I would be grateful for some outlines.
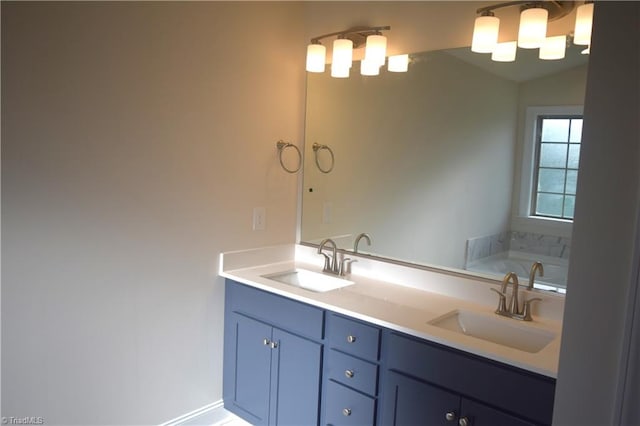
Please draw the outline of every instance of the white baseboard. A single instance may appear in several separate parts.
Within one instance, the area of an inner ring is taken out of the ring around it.
[[[223,400],[219,400],[195,410],[180,416],[161,424],[160,426],[208,426],[221,425],[227,423],[232,420],[233,416],[223,408]]]

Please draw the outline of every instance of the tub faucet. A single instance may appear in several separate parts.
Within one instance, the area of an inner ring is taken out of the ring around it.
[[[334,274],[339,274],[337,263],[338,265],[337,256],[337,247],[335,243],[332,239],[327,238],[322,241],[318,249],[318,254],[324,255],[324,265],[323,272],[328,272]],[[323,252],[323,250],[327,244],[331,244],[332,248],[332,255],[330,256]]]
[[[371,244],[371,239],[368,233],[360,233],[356,238],[354,244],[354,253],[358,253],[358,246],[361,239],[363,238],[367,241],[367,245],[370,246]]]
[[[538,261],[534,263],[533,264],[530,270],[529,281],[527,289],[531,291],[534,287],[535,276],[536,272],[539,272],[539,274],[542,278],[544,275],[544,271],[543,264]]]

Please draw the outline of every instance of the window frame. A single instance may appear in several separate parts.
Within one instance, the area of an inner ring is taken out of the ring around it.
[[[549,169],[550,167],[540,166],[542,146],[543,143],[557,143],[555,142],[548,142],[542,141],[541,133],[544,119],[556,119],[583,120],[583,114],[538,114],[535,119],[535,123],[531,123],[535,126],[534,140],[533,170],[533,175],[532,184],[530,188],[530,207],[529,216],[536,218],[564,220],[573,222],[573,218],[553,216],[554,215],[536,214],[537,206],[537,197],[539,193],[550,193],[546,191],[539,191],[537,187],[540,173],[540,169]],[[577,169],[569,168],[565,161],[565,167],[551,168],[552,169],[564,170],[566,174],[570,170],[579,171],[579,163]],[[567,195],[573,195],[575,198],[575,194],[570,194],[566,192],[566,184],[567,176],[565,175],[564,189],[562,195],[565,199]],[[559,144],[567,144],[567,157],[569,154],[569,148],[572,143],[568,140],[565,142],[556,142]],[[566,200],[563,199],[563,206],[562,213],[564,217],[564,204]],[[574,143],[575,146],[582,143]]]
[[[533,215],[535,189],[537,174],[537,155],[539,134],[540,130],[537,125],[539,118],[543,117],[547,118],[573,116],[583,116],[583,106],[579,105],[572,105],[568,106],[533,106],[526,109],[524,128],[520,186],[519,201],[517,215],[518,219],[523,219],[529,222],[545,223],[550,226],[564,227],[572,225],[573,220],[554,217]]]

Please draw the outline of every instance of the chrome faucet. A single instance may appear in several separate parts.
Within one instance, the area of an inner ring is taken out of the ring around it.
[[[332,239],[327,238],[327,239],[322,240],[318,249],[318,254],[324,255],[324,265],[323,272],[328,272],[333,274],[337,274],[339,273],[337,265],[337,247],[335,243]],[[324,253],[323,250],[327,244],[331,244],[332,248],[332,255],[330,256]]]
[[[531,306],[532,302],[542,300],[539,298],[534,298],[524,301],[522,308],[520,308],[518,297],[519,282],[517,275],[513,272],[509,272],[504,277],[502,282],[501,291],[491,288],[491,290],[499,294],[499,300],[498,307],[495,312],[496,314],[519,320],[528,321],[532,321],[531,310]],[[512,294],[508,310],[506,301],[507,295],[507,288],[509,283],[513,284]]]
[[[354,253],[358,253],[358,246],[361,239],[363,238],[367,241],[367,245],[370,246],[371,244],[371,239],[368,233],[360,233],[356,238],[354,242]]]
[[[538,261],[534,263],[533,264],[530,270],[529,281],[527,289],[531,291],[534,287],[534,284],[536,272],[539,272],[539,274],[542,278],[544,275],[544,271],[543,264]]]

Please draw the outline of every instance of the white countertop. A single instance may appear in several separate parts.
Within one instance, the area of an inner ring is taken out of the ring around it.
[[[493,313],[497,305],[497,296],[489,288],[498,286],[488,282],[478,281],[472,278],[441,273],[362,258],[352,264],[352,274],[348,278],[354,285],[323,293],[314,292],[268,279],[264,275],[300,268],[318,272],[322,271],[322,257],[316,254],[314,249],[298,245],[286,245],[221,254],[220,275],[250,286],[421,338],[547,376],[555,378],[557,373],[564,302],[563,296],[536,291],[535,296],[543,299],[533,311],[534,321],[524,322],[498,316]],[[460,309],[493,316],[500,321],[515,322],[520,326],[535,328],[553,332],[556,336],[553,341],[537,353],[530,353],[445,329],[429,324],[433,320],[456,309]],[[521,300],[530,298],[527,291],[521,291]]]

